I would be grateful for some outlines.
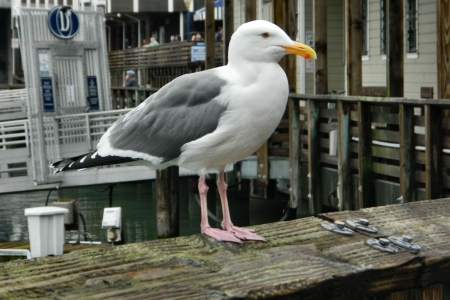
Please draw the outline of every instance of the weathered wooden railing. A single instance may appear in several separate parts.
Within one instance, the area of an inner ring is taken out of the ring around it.
[[[356,209],[367,207],[445,197],[450,196],[450,117],[448,113],[450,106],[450,100],[424,100],[399,98],[355,97],[328,95],[303,95],[291,94],[286,114],[279,126],[260,151],[256,153],[259,179],[268,181],[269,177],[269,157],[283,157],[290,160],[290,176],[291,207],[297,208],[297,216],[312,215],[326,211]],[[157,89],[112,87],[113,108],[130,108],[136,106]]]
[[[331,209],[350,210],[366,207],[444,197],[450,193],[450,139],[449,135],[450,119],[448,112],[450,108],[450,100],[425,100],[398,98],[355,97],[326,95],[298,95],[292,94],[289,101],[290,129],[290,155],[292,175],[291,185],[293,197],[292,205],[298,204],[300,214],[317,214]],[[306,174],[306,178],[301,178],[301,173]]]
[[[140,80],[142,86],[159,88],[175,78],[181,75],[204,69],[204,61],[193,60],[191,54],[192,47],[196,46],[196,42],[180,42],[176,43],[172,43],[146,48],[136,48],[109,52],[108,56],[111,79],[112,86],[122,86],[126,70],[135,70],[137,76]],[[223,42],[216,42],[216,66],[221,66],[223,63]]]

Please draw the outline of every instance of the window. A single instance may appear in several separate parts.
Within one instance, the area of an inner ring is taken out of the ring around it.
[[[381,4],[380,9],[380,18],[381,22],[380,26],[381,30],[381,55],[386,55],[386,10],[386,2],[385,0],[381,0],[380,3]]]
[[[417,26],[417,0],[406,0],[405,4],[406,4],[405,14],[406,14],[405,18],[406,28],[406,53],[417,53]]]
[[[362,55],[364,56],[368,56],[369,54],[368,25],[368,0],[362,0]]]

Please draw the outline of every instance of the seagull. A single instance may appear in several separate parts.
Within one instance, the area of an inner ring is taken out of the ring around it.
[[[306,59],[316,59],[316,53],[308,46],[291,40],[281,28],[267,21],[258,20],[242,24],[232,36],[229,46],[229,60],[227,65],[175,78],[128,113],[118,118],[101,138],[95,151],[75,157],[55,162],[51,165],[57,173],[73,170],[79,170],[113,164],[136,164],[145,165],[153,169],[162,169],[175,164],[197,173],[199,177],[198,187],[201,205],[201,232],[219,241],[240,243],[247,240],[267,242],[265,238],[259,236],[252,230],[234,226],[231,220],[226,192],[228,187],[224,180],[224,172],[225,166],[241,160],[252,154],[267,140],[277,127],[285,111],[288,97],[288,81],[285,73],[278,63],[287,54],[299,55]],[[213,228],[209,225],[207,210],[207,195],[208,187],[204,181],[209,172],[216,172],[218,176],[217,184],[223,211],[222,229]]]

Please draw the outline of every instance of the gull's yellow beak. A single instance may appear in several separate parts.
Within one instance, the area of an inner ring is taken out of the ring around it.
[[[293,45],[287,45],[289,46],[282,45],[281,47],[285,49],[287,53],[296,55],[304,57],[306,59],[317,59],[317,56],[315,51],[310,47],[306,45],[293,41]]]

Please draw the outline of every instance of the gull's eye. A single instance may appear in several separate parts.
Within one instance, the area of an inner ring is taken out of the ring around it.
[[[263,33],[260,35],[264,38],[269,38],[270,36],[271,35],[267,32]]]

